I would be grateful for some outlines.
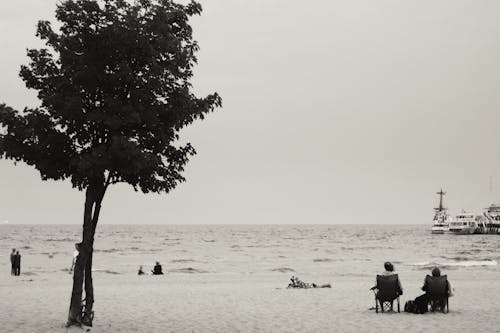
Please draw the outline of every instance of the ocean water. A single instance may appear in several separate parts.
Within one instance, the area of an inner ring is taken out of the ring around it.
[[[205,274],[238,277],[255,276],[287,282],[289,276],[321,277],[323,283],[339,277],[351,277],[373,279],[374,274],[383,270],[383,261],[392,261],[399,273],[427,272],[436,265],[451,273],[472,271],[497,277],[499,272],[497,263],[500,259],[500,235],[432,235],[428,225],[198,225],[99,225],[96,233],[94,263],[95,274],[135,275],[140,264],[148,272],[157,260],[163,265],[164,272],[168,274]],[[9,271],[9,255],[12,248],[18,249],[22,255],[22,275],[41,277],[68,270],[72,262],[73,244],[81,240],[81,225],[0,225],[0,265]]]

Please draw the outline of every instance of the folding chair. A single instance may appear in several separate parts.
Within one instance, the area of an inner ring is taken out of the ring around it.
[[[381,312],[389,311],[393,311],[393,304],[395,299],[397,302],[397,312],[400,312],[400,304],[399,297],[401,293],[398,282],[398,277],[397,273],[392,275],[385,276],[381,275],[377,275],[376,281],[377,281],[375,296],[375,306],[377,314],[380,308]]]
[[[428,298],[431,311],[439,310],[444,313],[449,313],[449,287],[446,275],[440,276],[433,276],[427,275],[425,279],[426,293]]]

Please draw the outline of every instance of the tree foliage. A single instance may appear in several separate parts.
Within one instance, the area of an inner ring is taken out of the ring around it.
[[[0,154],[5,158],[24,162],[38,169],[43,179],[63,180],[69,178],[74,188],[83,189],[94,183],[126,183],[143,192],[167,192],[184,180],[182,173],[189,157],[196,152],[189,142],[182,146],[177,143],[180,129],[221,106],[221,99],[216,92],[200,99],[192,93],[190,81],[197,58],[198,43],[192,39],[192,30],[188,22],[189,17],[201,13],[201,7],[196,1],[183,6],[170,0],[67,0],[57,4],[56,17],[62,26],[56,32],[49,21],[39,21],[36,34],[45,42],[46,48],[28,50],[29,64],[21,67],[20,75],[28,88],[37,90],[41,106],[17,111],[4,104],[0,104]]]

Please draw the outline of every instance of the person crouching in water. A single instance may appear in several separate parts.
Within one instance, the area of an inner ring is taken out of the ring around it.
[[[162,267],[158,261],[157,261],[152,272],[153,275],[161,275],[163,274],[162,269]]]

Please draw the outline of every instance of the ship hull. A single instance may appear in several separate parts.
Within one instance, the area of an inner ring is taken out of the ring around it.
[[[432,227],[431,232],[433,234],[443,234],[448,231],[448,228],[446,227]]]
[[[449,231],[454,234],[461,235],[467,235],[472,234],[474,233],[476,228],[463,228],[461,229],[450,229]]]

